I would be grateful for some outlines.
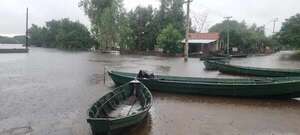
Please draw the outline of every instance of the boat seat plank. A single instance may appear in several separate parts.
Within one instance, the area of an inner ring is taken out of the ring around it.
[[[137,112],[141,108],[142,108],[141,104],[140,103],[138,99],[137,101],[137,97],[133,96],[130,97],[126,100],[121,103],[121,104],[117,106],[115,110],[111,111],[108,115],[110,117],[118,117],[127,116],[129,112],[129,116],[130,115]]]

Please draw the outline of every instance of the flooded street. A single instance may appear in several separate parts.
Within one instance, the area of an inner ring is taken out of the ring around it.
[[[85,52],[67,52],[54,49],[32,48],[29,54],[0,54],[0,135],[87,135],[91,134],[90,128],[86,121],[87,115],[87,110],[95,101],[108,92],[113,85],[108,76],[104,76],[105,67],[124,71],[137,72],[141,69],[146,69],[161,74],[170,75],[204,77],[232,77],[213,71],[207,71],[203,70],[204,66],[202,62],[195,58],[185,63],[182,58],[170,58],[150,56],[138,56],[132,55],[122,56],[110,54],[100,54]],[[123,133],[126,135],[203,135],[296,135],[300,134],[300,100],[295,99],[291,100],[269,100],[247,99],[172,94],[168,93],[153,92],[154,100],[154,104],[151,109],[149,116],[143,123],[131,128]],[[300,68],[300,61],[282,61],[283,57],[290,52],[282,52],[267,56],[251,57],[243,59],[233,59],[231,63],[241,65],[248,65],[260,67],[293,68]]]

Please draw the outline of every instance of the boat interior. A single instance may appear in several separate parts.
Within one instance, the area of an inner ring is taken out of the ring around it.
[[[141,83],[129,83],[128,85],[124,85],[107,94],[100,99],[93,105],[89,111],[89,114],[90,118],[120,118],[130,116],[135,114],[146,109],[151,102],[151,96],[150,94]]]

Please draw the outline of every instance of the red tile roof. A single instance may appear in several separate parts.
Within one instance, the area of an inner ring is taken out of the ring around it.
[[[189,33],[189,36],[190,40],[219,40],[220,36],[219,33]]]

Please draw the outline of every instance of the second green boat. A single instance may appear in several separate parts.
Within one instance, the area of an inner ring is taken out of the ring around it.
[[[208,68],[212,68],[218,70],[223,73],[238,75],[256,76],[263,77],[286,77],[299,76],[300,78],[300,69],[279,69],[269,68],[265,68],[249,67],[232,65],[217,61],[214,61],[208,60],[204,62],[207,69]]]

